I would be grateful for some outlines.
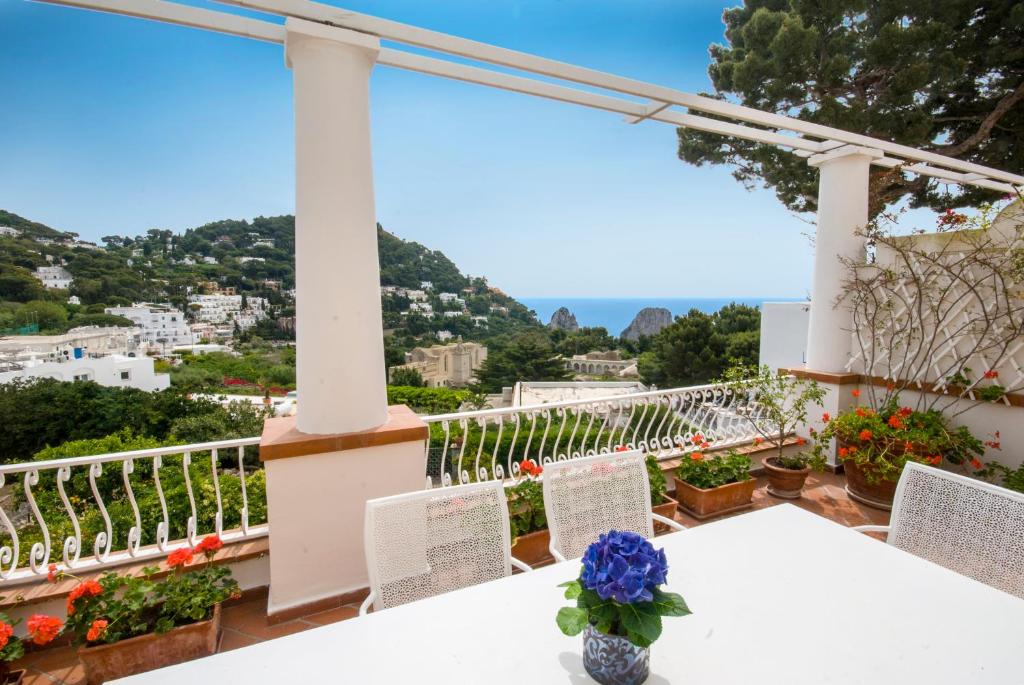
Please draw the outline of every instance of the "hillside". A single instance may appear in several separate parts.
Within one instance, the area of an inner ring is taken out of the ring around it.
[[[0,303],[45,299],[63,301],[70,295],[78,296],[85,311],[102,311],[102,307],[141,301],[168,301],[185,309],[188,294],[233,287],[238,293],[267,297],[275,320],[294,316],[294,216],[217,221],[178,233],[154,228],[139,236],[104,235],[102,248],[77,240],[74,233],[66,233],[0,210],[0,226],[6,225],[21,232],[20,236],[0,236]],[[443,253],[400,238],[377,225],[382,286],[390,286],[382,297],[386,328],[397,337],[427,339],[440,331],[480,340],[540,325],[526,307],[488,285],[485,278],[468,278]],[[35,267],[60,264],[75,278],[68,292],[45,291],[31,273]],[[264,337],[284,337],[282,329],[269,319],[255,332]],[[407,295],[408,290],[424,291],[415,308]],[[435,314],[412,311],[427,308]]]

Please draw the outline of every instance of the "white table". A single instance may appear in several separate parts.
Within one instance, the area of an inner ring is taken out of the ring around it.
[[[663,636],[652,648],[650,684],[727,685],[747,683],[893,685],[1011,685],[1024,683],[1024,602],[788,504],[782,505],[658,538],[654,545],[665,547],[670,566],[668,589],[682,593],[695,613],[689,617],[665,619]],[[576,577],[579,562],[568,562],[120,681],[124,685],[200,683],[379,683],[482,684],[588,683],[580,658],[582,638],[562,636],[553,619],[558,608],[567,604],[556,584]]]

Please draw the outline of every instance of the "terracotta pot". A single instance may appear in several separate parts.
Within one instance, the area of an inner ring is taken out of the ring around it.
[[[778,457],[768,457],[762,460],[768,480],[767,492],[774,496],[787,499],[799,499],[802,494],[802,490],[810,470],[808,466],[798,469],[787,469],[778,464]]]
[[[100,685],[104,682],[157,669],[214,654],[216,650],[220,631],[221,611],[219,604],[214,607],[213,616],[207,620],[175,628],[163,634],[152,633],[109,644],[79,648],[78,657],[84,668],[88,685]]]
[[[680,510],[700,520],[723,514],[741,510],[752,506],[752,495],[757,483],[756,479],[751,478],[747,480],[728,484],[709,489],[699,489],[675,477],[674,480],[676,489],[675,494]]]
[[[678,506],[678,501],[664,495],[665,502],[661,504],[652,507],[653,513],[672,519]],[[671,528],[665,524],[654,521],[653,526],[656,535],[671,532]]]
[[[891,510],[898,482],[879,478],[872,483],[868,483],[868,476],[874,468],[869,464],[859,464],[852,460],[844,460],[843,463],[847,481],[845,490],[851,498],[868,506],[887,511]]]
[[[549,563],[554,561],[549,549],[550,535],[547,528],[541,530],[518,536],[511,547],[512,556],[532,567]]]

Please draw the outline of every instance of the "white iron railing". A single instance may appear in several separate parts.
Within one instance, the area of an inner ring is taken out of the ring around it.
[[[93,570],[165,555],[175,549],[194,545],[203,534],[217,533],[227,542],[267,535],[267,524],[250,525],[250,495],[246,488],[245,448],[260,444],[258,437],[6,465],[0,466],[0,580],[3,585],[47,575],[49,563],[74,572]],[[118,530],[111,515],[114,509],[131,522],[127,530]],[[229,484],[236,507],[226,510],[221,490]],[[227,516],[239,526],[224,531]],[[144,494],[149,505],[140,507],[138,497]],[[87,550],[86,537],[92,537],[91,554]],[[204,459],[193,464],[193,455]],[[104,477],[104,466],[112,467]],[[146,519],[154,525],[143,526]]]
[[[531,458],[538,464],[608,452],[620,446],[642,450],[663,460],[701,448],[698,443],[706,442],[714,449],[742,444],[753,440],[758,434],[747,417],[760,418],[762,409],[750,396],[736,394],[722,384],[707,385],[536,405],[451,413],[424,417],[431,431],[427,442],[425,475],[428,488],[495,478],[520,479],[520,461]]]

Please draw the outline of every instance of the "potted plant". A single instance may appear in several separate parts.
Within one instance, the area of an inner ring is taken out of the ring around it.
[[[908,460],[935,466],[945,463],[980,472],[985,467],[980,460],[987,446],[997,447],[998,443],[980,441],[964,426],[953,428],[941,411],[933,409],[921,411],[900,405],[898,396],[894,396],[878,410],[867,407],[857,407],[828,420],[824,428],[818,435],[818,444],[815,449],[819,452],[835,437],[839,445],[838,456],[842,460],[847,478],[846,490],[853,499],[873,507],[886,510],[891,509],[897,483]],[[860,390],[852,390],[854,397],[860,397]]]
[[[751,459],[732,450],[723,456],[707,458],[700,452],[691,452],[678,467],[675,476],[675,492],[679,509],[700,520],[750,507],[756,482],[750,475]]]
[[[668,566],[664,550],[656,550],[648,540],[633,532],[610,531],[588,547],[578,579],[563,584],[566,599],[577,601],[575,607],[563,607],[557,612],[556,622],[564,634],[572,636],[584,633],[583,667],[601,685],[639,685],[649,676],[649,647],[661,636],[663,616],[685,616],[691,613],[681,595],[660,589],[667,580]]]
[[[816,381],[800,379],[775,373],[767,366],[760,367],[736,366],[726,372],[724,380],[728,389],[735,394],[753,395],[757,410],[742,414],[761,437],[754,442],[772,441],[776,448],[774,453],[762,460],[768,480],[767,491],[774,496],[789,499],[799,499],[811,468],[823,469],[825,462],[821,452],[803,451],[793,454],[786,454],[784,440],[807,420],[808,406],[822,404],[826,394]],[[807,443],[803,437],[796,440],[801,445]]]
[[[213,566],[211,557],[224,545],[218,536],[210,535],[193,548],[183,548],[170,553],[166,562],[170,572],[161,580],[154,579],[157,567],[146,567],[139,576],[105,573],[99,580],[85,579],[72,589],[67,600],[67,629],[73,633],[89,685],[93,685],[212,654],[216,651],[220,625],[220,603],[239,596],[239,588],[227,566]],[[206,560],[200,569],[190,571],[185,569],[200,552]],[[60,577],[71,574],[55,572],[50,575]]]
[[[654,513],[668,518],[672,518],[676,510],[678,503],[667,495],[667,481],[658,461],[654,455],[647,455],[645,459],[650,487],[651,505]],[[669,526],[655,521],[654,526],[655,533],[669,532]]]
[[[0,685],[19,685],[23,680],[25,673],[24,669],[11,670],[11,663],[25,655],[25,639],[14,636],[14,628],[19,621],[12,621],[6,614],[0,613]],[[51,643],[62,631],[62,624],[59,618],[41,614],[34,614],[29,617],[27,623],[27,639],[37,646],[41,646]]]

